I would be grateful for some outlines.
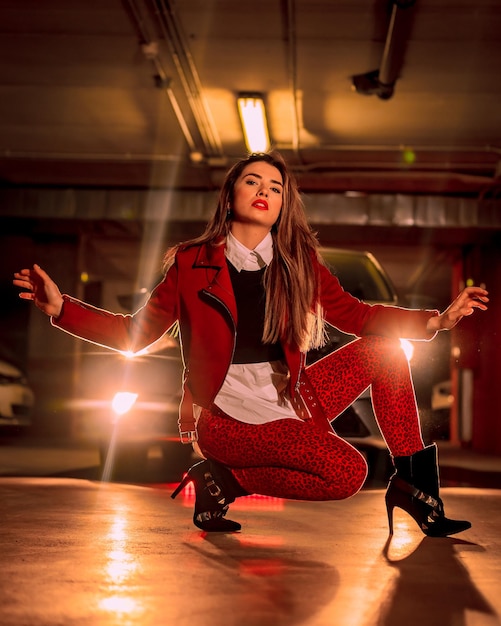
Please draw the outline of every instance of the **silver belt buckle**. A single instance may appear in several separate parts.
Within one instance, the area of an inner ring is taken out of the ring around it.
[[[180,434],[180,438],[182,443],[184,444],[188,444],[196,442],[198,439],[197,435],[197,431],[181,431]]]

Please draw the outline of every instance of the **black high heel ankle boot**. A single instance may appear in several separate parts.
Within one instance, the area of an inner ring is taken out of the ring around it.
[[[443,503],[439,495],[439,482],[436,444],[432,444],[410,456],[394,457],[393,461],[396,471],[390,479],[385,498],[389,525],[390,534],[393,534],[393,507],[399,507],[413,517],[425,535],[432,537],[444,537],[461,532],[471,527],[471,522],[464,520],[452,520],[445,517]]]
[[[203,460],[190,468],[186,475],[170,497],[175,498],[188,483],[193,482],[196,496],[193,519],[193,523],[202,530],[209,532],[235,532],[241,530],[241,525],[237,522],[224,518],[228,509],[228,505],[234,501],[237,496],[248,495],[240,486],[228,468],[211,460]]]

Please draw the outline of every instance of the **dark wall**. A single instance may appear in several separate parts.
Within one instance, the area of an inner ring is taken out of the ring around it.
[[[25,371],[27,367],[28,345],[28,329],[30,314],[30,307],[18,297],[18,290],[12,285],[13,275],[15,271],[32,263],[34,246],[33,241],[30,237],[19,235],[13,235],[1,234],[0,239],[0,301],[1,305],[0,344],[0,358],[8,361]]]

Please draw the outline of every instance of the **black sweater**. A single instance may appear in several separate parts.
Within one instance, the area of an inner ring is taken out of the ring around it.
[[[232,363],[242,364],[247,363],[265,362],[283,359],[284,355],[280,344],[263,344],[262,339],[265,315],[265,293],[263,279],[265,268],[255,271],[237,270],[228,260],[227,262],[237,306],[238,320],[236,332],[236,345]]]

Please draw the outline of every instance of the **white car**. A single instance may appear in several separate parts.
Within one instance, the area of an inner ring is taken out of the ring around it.
[[[32,422],[32,418],[34,402],[34,395],[32,390],[29,386],[26,377],[20,369],[4,360],[0,360],[0,428],[10,427],[18,429],[23,429],[29,427]]]

